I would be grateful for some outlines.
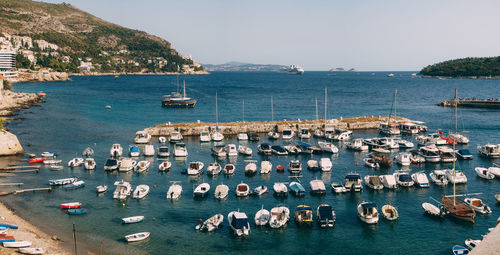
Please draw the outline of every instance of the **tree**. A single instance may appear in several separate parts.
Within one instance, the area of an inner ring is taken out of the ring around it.
[[[21,53],[17,53],[19,54],[16,54],[16,67],[19,68],[26,68],[26,69],[30,68],[31,64],[31,61]]]
[[[3,80],[3,89],[6,90],[12,90],[13,88],[10,82],[11,81]]]

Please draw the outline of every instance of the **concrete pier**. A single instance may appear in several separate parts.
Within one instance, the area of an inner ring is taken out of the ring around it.
[[[272,131],[276,126],[279,132],[286,128],[289,128],[296,132],[302,128],[307,128],[312,132],[318,128],[322,129],[326,126],[332,127],[336,129],[361,130],[372,129],[376,129],[380,123],[388,121],[389,117],[385,116],[370,116],[366,117],[342,118],[337,119],[321,120],[293,120],[271,121],[236,122],[218,123],[218,131],[225,135],[236,135],[239,133],[246,133],[250,132],[265,133]],[[180,131],[183,136],[197,136],[203,131],[213,132],[216,127],[216,123],[195,122],[191,123],[170,123],[160,124],[143,130],[153,136],[168,136],[172,131],[176,130]],[[412,121],[405,118],[395,117],[400,121]]]

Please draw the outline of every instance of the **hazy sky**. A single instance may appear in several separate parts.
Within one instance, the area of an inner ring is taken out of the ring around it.
[[[394,1],[356,0],[330,1],[258,0],[245,1],[231,0],[180,0],[176,1],[162,0],[63,0],[83,10],[116,24],[145,31],[166,39],[183,55],[190,54],[201,63],[221,64],[230,61],[270,64],[298,64],[309,70],[324,70],[335,67],[356,68],[360,70],[418,70],[429,64],[453,58],[500,55],[500,1],[423,0],[415,1],[398,0]],[[46,0],[45,2],[61,3],[57,0]]]

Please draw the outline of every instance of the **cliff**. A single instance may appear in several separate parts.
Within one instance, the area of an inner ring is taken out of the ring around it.
[[[19,154],[24,152],[24,151],[17,137],[13,134],[9,132],[5,131],[0,131],[0,145],[1,143],[0,150],[0,156],[6,156]]]

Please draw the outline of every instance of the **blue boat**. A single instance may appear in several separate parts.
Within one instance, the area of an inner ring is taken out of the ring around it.
[[[140,156],[140,154],[139,147],[135,145],[131,145],[129,148],[129,155],[132,157],[136,157]]]
[[[67,190],[70,190],[80,188],[85,186],[85,182],[80,180],[64,186],[63,188]]]
[[[0,239],[0,244],[3,244],[5,242],[14,242],[17,240],[13,239]]]
[[[468,149],[461,149],[456,151],[456,154],[460,159],[469,160],[473,159],[473,156]]]
[[[18,226],[5,223],[0,223],[0,227],[3,227],[13,229],[18,229]]]
[[[297,145],[296,145],[302,152],[303,153],[309,154],[314,153],[321,153],[321,148],[317,147],[305,142],[301,141],[297,141]]]
[[[291,193],[296,196],[304,196],[305,194],[305,189],[302,184],[301,184],[298,182],[291,182],[289,186],[290,190]]]
[[[70,209],[66,212],[70,215],[77,215],[86,214],[87,212],[87,210],[85,209]]]
[[[0,227],[0,233],[2,233],[2,231],[5,231],[9,229],[8,227]]]
[[[453,245],[452,251],[454,255],[462,255],[469,254],[469,250],[468,249],[464,247],[459,245],[455,245],[454,247]]]

